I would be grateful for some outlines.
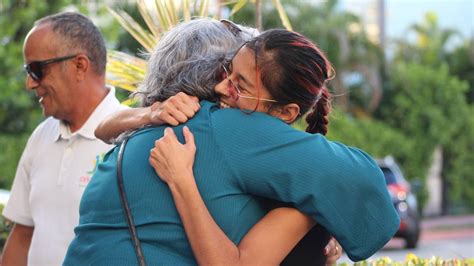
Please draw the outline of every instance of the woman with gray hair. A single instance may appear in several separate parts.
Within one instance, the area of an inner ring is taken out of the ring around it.
[[[234,24],[226,20],[219,21],[206,18],[202,18],[179,24],[163,35],[153,52],[148,55],[148,61],[145,79],[133,96],[138,97],[141,108],[124,110],[108,117],[96,128],[95,135],[107,143],[112,143],[119,134],[133,130],[145,125],[156,125],[167,124],[175,126],[184,123],[199,110],[199,100],[217,101],[217,95],[214,91],[214,87],[222,78],[217,76],[221,71],[221,66],[223,62],[230,59],[234,52],[247,41],[258,34],[258,30]]]

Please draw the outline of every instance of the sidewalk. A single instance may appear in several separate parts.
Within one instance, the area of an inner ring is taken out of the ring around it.
[[[446,216],[429,218],[425,218],[422,222],[421,240],[426,241],[449,239],[469,238],[474,240],[474,215],[465,215],[463,216]]]
[[[409,253],[413,253],[420,258],[431,258],[434,256],[444,259],[465,258],[472,258],[474,255],[474,215],[464,215],[462,216],[444,216],[423,218],[421,225],[421,231],[420,240],[416,249],[404,249],[404,240],[400,238],[394,238],[382,249],[372,256],[369,260],[373,261],[377,259],[387,257],[395,261],[403,262]],[[353,266],[353,264],[344,253],[338,263],[346,262]]]
[[[422,227],[422,231],[432,231],[445,230],[465,228],[470,228],[474,229],[474,215],[461,215],[459,216],[445,216],[435,217],[423,218],[421,225]]]

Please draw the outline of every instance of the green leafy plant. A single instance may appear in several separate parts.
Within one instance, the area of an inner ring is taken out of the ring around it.
[[[0,248],[4,249],[3,248],[3,247],[6,241],[12,226],[11,222],[7,220],[2,216],[0,214]],[[0,204],[0,213],[3,212],[4,205],[2,204]]]

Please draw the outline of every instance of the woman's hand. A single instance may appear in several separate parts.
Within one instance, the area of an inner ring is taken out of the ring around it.
[[[196,150],[196,146],[194,141],[194,137],[188,127],[184,126],[183,129],[183,133],[185,140],[185,144],[181,144],[178,140],[172,128],[166,128],[164,132],[164,136],[155,142],[155,147],[151,150],[149,160],[155,171],[160,178],[169,185],[186,183],[190,179],[194,182],[193,171],[193,167]]]
[[[156,102],[149,107],[148,118],[147,117],[148,124],[157,125],[168,124],[174,126],[185,123],[188,119],[192,118],[200,108],[199,101],[198,97],[190,96],[182,92],[180,92],[175,95],[169,98],[163,102]]]
[[[336,265],[337,260],[342,256],[342,248],[339,243],[334,239],[336,238],[331,237],[330,241],[329,241],[324,250],[324,253],[327,257],[326,265]]]

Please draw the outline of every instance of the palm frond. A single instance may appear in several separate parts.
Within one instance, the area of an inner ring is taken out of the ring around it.
[[[293,29],[285,10],[280,0],[273,0],[273,2],[278,12],[283,25],[286,29],[292,31]]]
[[[208,0],[203,0],[200,2],[200,6],[199,9],[197,13],[199,14],[199,16],[203,17],[207,17],[208,15],[208,11],[209,7],[208,9],[209,4]]]
[[[168,22],[166,18],[165,18],[166,16],[164,8],[161,2],[159,1],[155,1],[155,5],[154,5],[156,13],[156,17],[158,21],[157,24],[164,30],[166,30],[168,27],[167,28]]]
[[[116,11],[108,7],[109,12],[113,15],[122,26],[128,32],[148,51],[152,51],[153,48],[156,42],[154,36],[144,29],[128,14],[122,10]]]
[[[129,55],[125,53],[112,50],[108,52],[107,75],[107,83],[114,86],[130,91],[135,91],[137,86],[142,82],[145,76],[146,62],[145,60]]]
[[[121,104],[128,106],[133,106],[137,104],[138,100],[135,98],[130,98],[128,99],[127,99],[121,102]]]
[[[191,18],[191,14],[189,6],[189,1],[187,0],[183,0],[182,5],[183,3],[183,16],[185,21],[189,21]]]
[[[175,5],[175,1],[171,1],[168,3],[170,3],[168,7],[169,13],[170,13],[173,24],[174,25],[178,24],[180,22],[179,15],[179,10]]]
[[[234,6],[233,7],[230,13],[230,16],[232,16],[236,13],[246,5],[248,1],[246,0],[238,0]]]
[[[153,18],[156,18],[156,5],[153,4],[149,5],[143,0],[138,0],[137,2],[138,10],[146,24],[149,29],[155,37],[159,37],[161,35],[162,31],[162,30],[159,25]]]

